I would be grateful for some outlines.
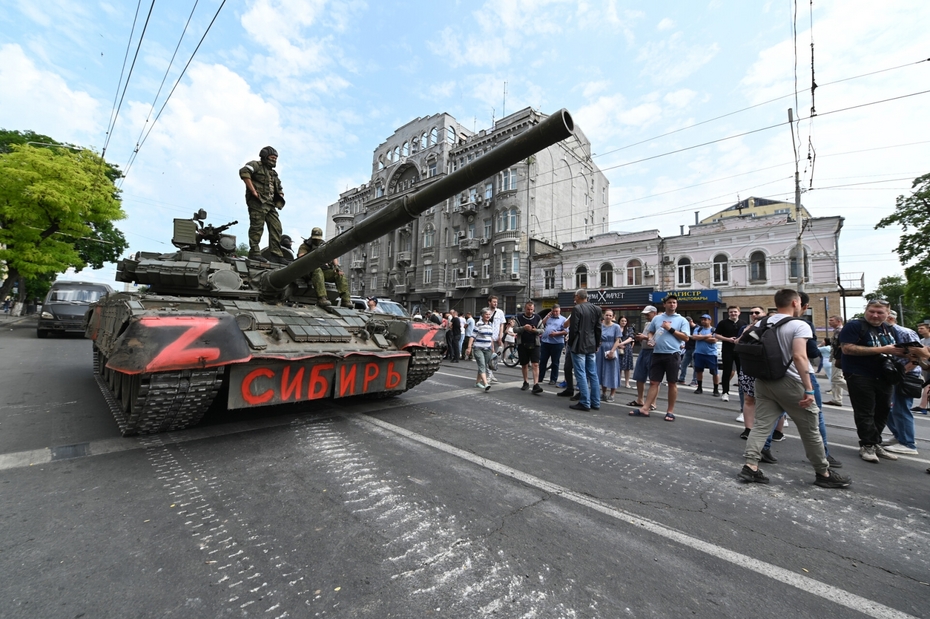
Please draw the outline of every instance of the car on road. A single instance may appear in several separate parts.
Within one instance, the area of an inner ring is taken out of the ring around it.
[[[37,337],[44,338],[51,333],[84,333],[84,316],[90,304],[113,292],[112,286],[101,283],[77,281],[56,281],[52,285],[43,303],[37,326]]]
[[[375,297],[380,308],[386,313],[406,317],[410,316],[404,307],[395,301],[385,298]],[[366,298],[353,296],[351,299],[356,310],[363,311],[367,311],[368,307]]]

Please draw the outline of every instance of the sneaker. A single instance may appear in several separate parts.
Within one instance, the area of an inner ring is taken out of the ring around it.
[[[738,475],[739,478],[747,482],[754,483],[769,484],[769,479],[764,474],[761,469],[753,470],[747,465],[744,465]]]
[[[558,385],[557,381],[551,380],[550,380],[548,384],[551,386],[558,386]]]
[[[790,424],[787,418],[786,418],[784,422],[783,427],[790,427]]]
[[[591,411],[589,407],[579,403],[575,403],[577,404],[570,405],[569,408],[575,410],[582,411],[586,411],[584,412]]]
[[[879,459],[875,452],[874,446],[866,445],[862,445],[859,450],[860,458],[868,462],[879,462]]]
[[[737,416],[736,420],[737,422],[742,423],[744,422],[744,417],[743,413],[741,413]]]
[[[490,383],[499,383],[498,379],[497,378],[492,376],[490,379]]]
[[[727,393],[723,393],[720,397],[721,401],[724,402],[728,402],[729,400],[729,394]],[[742,421],[742,419],[738,419],[738,421]],[[742,417],[742,415],[739,416]]]
[[[603,399],[604,402],[613,403],[615,401],[613,396],[609,396]]]
[[[686,381],[682,380],[678,380],[677,383],[677,384],[684,385],[686,384]]]
[[[751,429],[749,428],[745,428],[740,435],[740,439],[747,440],[751,431]]]
[[[917,455],[918,451],[914,449],[901,444],[894,444],[896,445],[891,445],[883,450],[887,452],[891,452],[896,454]]]
[[[532,393],[537,395],[543,393],[544,390],[543,390],[542,386],[538,383],[537,383],[533,386],[532,391]]]
[[[842,468],[842,463],[831,456],[829,454],[827,457],[828,464],[829,463],[831,468]]]
[[[529,389],[530,387],[529,383],[525,381],[524,381],[522,386],[520,390],[525,391]]]
[[[817,474],[814,484],[821,487],[828,488],[845,488],[851,485],[851,478],[843,476],[830,469],[828,478]]]
[[[702,386],[699,385],[695,390],[694,393],[697,394],[702,394],[703,392]]]
[[[563,388],[563,389],[567,387],[567,385],[566,381],[562,381],[557,384],[558,387]]]
[[[881,458],[889,460],[898,460],[897,456],[888,452],[885,448],[880,445],[874,445],[873,447],[875,455]]]
[[[772,438],[773,441],[777,441],[779,442],[784,440],[785,439],[785,435],[781,432],[777,430],[776,429],[773,433]]]
[[[824,402],[824,405],[839,407],[841,407],[844,405],[841,403],[833,400],[829,400],[831,401]]]
[[[769,449],[762,449],[761,452],[761,461],[767,463],[772,464],[777,463],[777,458],[773,455]]]
[[[489,385],[483,383],[477,382],[479,383],[476,383],[475,387],[486,391],[490,388]]]
[[[556,394],[558,395],[556,396],[563,397],[569,397],[573,395],[575,391],[567,389],[566,389]]]

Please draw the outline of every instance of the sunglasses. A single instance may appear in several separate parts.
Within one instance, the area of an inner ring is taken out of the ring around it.
[[[762,315],[765,313],[763,312],[758,312],[754,311],[750,313],[752,314],[750,315]]]

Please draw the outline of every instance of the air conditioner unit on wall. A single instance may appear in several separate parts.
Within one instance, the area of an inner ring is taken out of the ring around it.
[[[519,280],[520,278],[520,274],[518,273],[511,273],[510,275],[510,279],[513,280]]]
[[[650,269],[645,269],[643,272],[643,276],[646,277],[650,277],[654,275],[654,271]]]

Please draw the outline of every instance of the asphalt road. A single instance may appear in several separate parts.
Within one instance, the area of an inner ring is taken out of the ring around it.
[[[91,344],[79,338],[36,339],[32,322],[0,326],[0,617],[377,617],[930,617],[930,460],[930,420],[917,419],[920,456],[872,465],[858,459],[851,410],[827,410],[831,450],[854,480],[847,491],[813,487],[814,475],[790,426],[774,450],[779,464],[765,466],[771,485],[746,485],[735,479],[742,462],[738,404],[682,392],[676,422],[628,417],[624,404],[604,404],[599,412],[577,413],[549,386],[541,397],[520,391],[519,371],[503,369],[489,394],[475,390],[473,364],[449,364],[419,388],[392,400],[357,400],[212,414],[196,429],[145,438],[122,438],[91,373]],[[632,398],[622,389],[617,402]]]

